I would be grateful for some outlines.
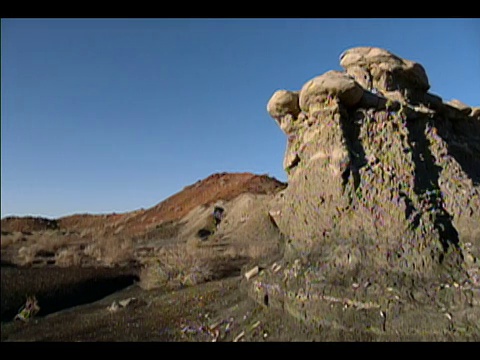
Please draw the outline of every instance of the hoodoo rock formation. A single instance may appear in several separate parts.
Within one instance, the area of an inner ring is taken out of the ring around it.
[[[349,328],[374,328],[380,331],[394,331],[393,324],[404,326],[403,333],[418,334],[423,331],[438,331],[452,321],[443,313],[457,311],[465,326],[477,326],[480,322],[479,310],[480,204],[480,111],[457,100],[447,101],[428,92],[430,85],[423,66],[379,48],[359,47],[345,51],[339,60],[345,71],[330,71],[307,82],[300,91],[280,90],[274,93],[267,105],[268,111],[288,137],[284,166],[288,176],[288,187],[277,195],[270,214],[281,231],[288,239],[284,259],[286,268],[283,279],[265,274],[263,280],[256,283],[254,292],[262,294],[266,291],[291,313],[316,324],[328,322],[329,317]],[[358,315],[358,308],[375,310],[373,315]],[[440,322],[425,319],[438,309]],[[451,291],[450,283],[456,284],[457,292]],[[339,303],[343,311],[331,310]],[[461,305],[470,306],[468,314]],[[347,308],[355,309],[353,317]]]

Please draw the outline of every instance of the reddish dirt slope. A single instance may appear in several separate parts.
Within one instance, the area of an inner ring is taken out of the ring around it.
[[[100,215],[82,214],[59,218],[56,222],[59,228],[71,231],[81,231],[86,229],[97,232],[103,235],[122,234],[128,236],[140,235],[150,228],[167,221],[176,221],[188,214],[191,210],[200,205],[210,205],[219,200],[231,200],[243,193],[264,194],[270,194],[285,188],[286,184],[265,175],[257,175],[250,173],[218,173],[210,176],[187,187],[153,207],[149,209],[117,214]],[[35,218],[6,218],[1,221],[2,231],[28,231],[45,230],[42,227],[46,219]]]
[[[24,232],[41,231],[58,228],[58,224],[56,220],[54,220],[38,217],[9,217],[1,220],[1,228],[2,232],[18,232],[22,231]]]

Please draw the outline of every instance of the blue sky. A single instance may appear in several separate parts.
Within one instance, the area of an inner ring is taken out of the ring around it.
[[[102,213],[130,211],[155,205],[185,187],[216,172],[250,172],[270,175],[286,182],[282,165],[287,139],[265,110],[268,100],[277,89],[299,90],[306,81],[329,70],[340,70],[339,57],[344,50],[358,46],[375,46],[384,48],[402,57],[421,63],[426,69],[432,92],[448,100],[456,98],[472,106],[480,106],[480,19],[1,19],[1,217],[12,215],[32,215],[58,217],[76,213]]]

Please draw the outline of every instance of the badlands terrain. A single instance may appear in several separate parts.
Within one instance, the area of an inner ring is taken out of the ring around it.
[[[120,214],[81,214],[55,219],[9,217],[1,219],[1,341],[435,341],[480,341],[480,109],[430,93],[427,74],[422,65],[378,48],[360,47],[345,51],[340,57],[341,71],[331,70],[310,80],[299,90],[276,90],[266,104],[267,111],[286,135],[287,143],[283,165],[289,179],[286,184],[268,176],[245,173],[219,173],[192,184],[154,207]],[[35,305],[30,312],[22,308],[28,300]]]

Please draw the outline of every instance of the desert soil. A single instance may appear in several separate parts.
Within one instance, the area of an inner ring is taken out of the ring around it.
[[[134,284],[91,303],[76,306],[45,315],[39,314],[28,322],[14,321],[3,319],[1,326],[1,341],[173,341],[232,341],[243,332],[237,341],[294,341],[312,339],[311,330],[295,321],[285,321],[284,314],[280,314],[278,310],[269,309],[251,300],[242,288],[245,281],[240,275],[173,291],[159,289],[147,291]],[[71,288],[88,279],[92,279],[91,273],[74,269],[15,269],[3,267],[2,272],[2,307],[9,307],[8,301],[15,301],[14,296],[7,296],[13,293],[21,293],[30,284],[44,284],[43,288],[58,298],[59,302],[64,302],[67,293],[76,293]],[[135,298],[130,304],[115,311],[108,310],[112,303]],[[108,278],[112,281],[112,270],[96,273],[96,281]],[[68,277],[71,282],[63,281],[63,290],[56,286],[46,284],[59,283],[60,271],[62,279]],[[122,278],[129,272],[124,269],[117,269],[118,277]],[[54,299],[38,296],[40,308],[42,299],[50,304]],[[218,324],[218,333],[206,329]],[[131,274],[136,272],[132,269]]]
[[[40,341],[83,342],[228,342],[236,341],[245,342],[339,341],[417,341],[418,339],[401,338],[370,332],[358,332],[339,327],[327,327],[311,328],[280,310],[256,302],[247,295],[246,288],[248,282],[244,276],[235,276],[172,291],[164,289],[144,290],[135,283],[94,301],[56,311],[50,304],[56,300],[66,306],[78,289],[86,283],[92,285],[106,279],[110,282],[117,281],[119,286],[126,285],[118,280],[135,274],[136,269],[91,269],[15,269],[2,267],[2,308],[10,308],[15,299],[10,294],[24,293],[28,284],[37,284],[39,304],[42,308],[42,301],[54,312],[46,314],[41,312],[28,322],[14,321],[10,318],[3,319],[1,325],[1,342],[36,342]],[[426,336],[423,341],[463,341],[453,335],[440,338]],[[112,304],[133,298],[128,305],[112,310]],[[111,276],[116,272],[117,280]]]

